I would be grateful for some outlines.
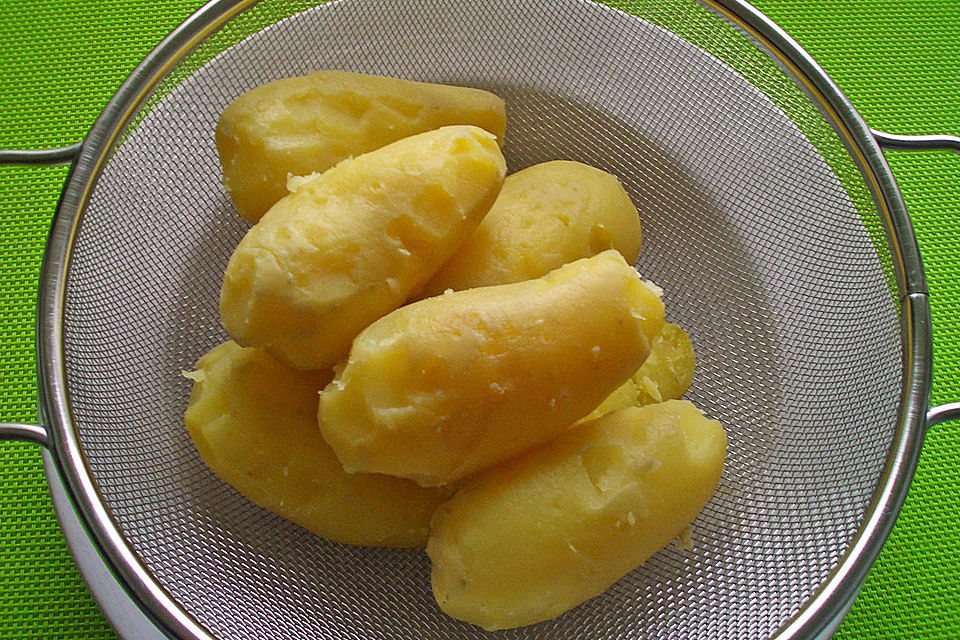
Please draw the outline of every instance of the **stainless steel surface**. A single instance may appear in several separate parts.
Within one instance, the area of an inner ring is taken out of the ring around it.
[[[960,153],[960,137],[948,135],[906,135],[892,134],[873,129],[873,135],[881,147],[886,149],[916,151],[951,150]]]
[[[179,374],[222,337],[215,312],[222,266],[245,228],[220,187],[211,130],[220,110],[242,91],[271,79],[326,66],[477,86],[498,91],[509,102],[508,162],[513,170],[553,157],[579,159],[618,174],[644,216],[645,246],[638,268],[665,287],[671,316],[690,330],[700,361],[691,398],[729,428],[730,460],[718,493],[697,521],[694,550],[667,549],[598,598],[554,621],[496,635],[505,638],[561,637],[816,638],[830,632],[844,614],[891,527],[915,468],[926,418],[930,380],[930,323],[922,265],[905,207],[872,132],[820,68],[785,34],[746,3],[728,0],[700,5],[686,0],[619,2],[635,16],[581,0],[558,0],[547,9],[535,1],[345,0],[316,7],[276,2],[211,2],[162,43],[124,84],[84,141],[58,208],[42,273],[38,325],[43,423],[51,426],[58,464],[86,522],[130,589],[170,631],[184,638],[489,637],[443,616],[430,599],[426,558],[417,552],[357,549],[326,543],[252,506],[216,479],[200,462],[181,424],[189,384]]]
[[[904,400],[898,409],[897,428],[893,434],[890,452],[877,484],[877,489],[865,511],[863,522],[841,561],[799,614],[781,631],[777,638],[820,638],[850,607],[890,531],[904,501],[917,464],[923,439],[924,412],[929,403],[932,348],[930,313],[926,294],[914,293],[903,299],[901,308],[904,331]]]
[[[960,420],[960,402],[956,402],[932,407],[927,414],[927,428],[932,428],[944,422]]]
[[[7,164],[44,165],[66,164],[73,161],[79,152],[80,142],[66,147],[32,150],[0,149],[0,165]]]
[[[157,628],[120,584],[94,545],[78,516],[49,450],[42,453],[44,471],[57,519],[71,555],[86,585],[112,628],[122,640],[164,640],[169,637]]]
[[[714,0],[722,13],[757,40],[766,53],[775,57],[781,66],[782,72],[794,79],[798,87],[810,98],[824,118],[836,131],[854,162],[858,165],[867,188],[875,195],[876,212],[889,236],[891,257],[900,293],[927,293],[925,276],[915,233],[900,191],[872,131],[839,88],[814,59],[795,42],[787,33],[752,6],[741,0]],[[851,183],[845,182],[844,186],[849,189]]]
[[[35,443],[45,447],[49,447],[49,436],[46,430],[42,427],[38,425],[15,423],[0,423],[0,440],[16,440]]]

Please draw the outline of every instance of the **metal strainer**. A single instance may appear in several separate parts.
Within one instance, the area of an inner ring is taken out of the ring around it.
[[[509,124],[505,153],[511,170],[562,157],[582,161],[618,175],[641,212],[646,241],[637,268],[665,288],[668,315],[691,332],[699,363],[690,398],[728,428],[728,464],[717,493],[694,524],[694,548],[669,547],[597,598],[550,622],[492,635],[500,638],[816,638],[831,634],[851,603],[903,503],[926,426],[960,415],[957,404],[928,410],[931,354],[930,316],[921,259],[902,199],[879,147],[960,149],[960,139],[946,136],[898,137],[871,131],[822,70],[782,30],[740,0],[340,0],[327,3],[212,1],[163,41],[129,77],[79,146],[44,152],[3,152],[4,161],[73,160],[45,253],[40,284],[38,330],[41,426],[2,424],[2,436],[32,440],[50,448],[89,530],[123,582],[158,623],[176,637],[255,640],[261,638],[485,638],[491,635],[443,616],[430,595],[428,560],[423,552],[354,548],[326,542],[246,501],[203,466],[182,424],[190,383],[179,374],[223,339],[216,301],[226,260],[246,229],[221,188],[212,127],[223,108],[241,93],[269,80],[329,68],[480,87],[506,98]]]

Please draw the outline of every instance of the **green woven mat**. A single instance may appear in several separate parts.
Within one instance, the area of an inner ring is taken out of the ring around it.
[[[122,79],[144,54],[199,4],[197,0],[105,1],[84,4],[66,0],[1,1],[0,9],[0,147],[56,146],[78,141]],[[873,126],[897,133],[960,132],[960,3],[880,0],[759,0],[756,4],[803,44],[838,82]],[[928,435],[912,490],[893,533],[838,636],[841,640],[894,638],[953,639],[960,635],[960,440],[960,424],[944,424]],[[69,557],[50,504],[36,446],[0,444],[0,638],[82,638],[88,640],[114,637],[91,599]],[[48,220],[67,170],[60,168],[0,168],[0,418],[13,421],[35,420],[33,329],[36,279]],[[960,157],[946,153],[916,154],[888,153],[917,227],[929,277],[936,334],[934,403],[960,399],[960,209]]]

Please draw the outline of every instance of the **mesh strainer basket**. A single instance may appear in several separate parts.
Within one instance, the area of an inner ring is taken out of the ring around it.
[[[207,639],[312,638],[485,638],[491,635],[443,616],[430,595],[428,562],[423,552],[353,548],[321,540],[246,501],[203,466],[181,422],[190,387],[180,373],[222,339],[216,297],[226,260],[246,229],[221,188],[212,131],[221,109],[245,90],[274,79],[330,68],[485,88],[507,99],[509,127],[505,152],[511,171],[558,157],[582,161],[618,175],[641,213],[646,242],[637,268],[664,287],[670,317],[689,329],[700,362],[690,398],[727,426],[730,441],[727,467],[716,494],[695,523],[693,549],[667,548],[600,596],[550,622],[492,635],[499,638],[817,638],[835,630],[892,526],[913,474],[925,428],[960,414],[956,404],[928,410],[932,332],[923,270],[910,219],[879,147],[960,149],[960,139],[946,136],[900,137],[872,131],[816,63],[771,21],[738,0],[341,0],[320,4],[283,0],[210,2],[163,41],[129,77],[80,145],[60,150],[2,153],[2,161],[73,161],[50,233],[40,281],[38,337],[41,426],[3,424],[2,436],[32,440],[49,447],[85,522],[116,573],[146,611],[174,637]]]

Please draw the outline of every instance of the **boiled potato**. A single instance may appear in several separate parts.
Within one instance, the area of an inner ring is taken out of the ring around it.
[[[695,366],[695,357],[689,336],[683,329],[673,323],[665,322],[661,331],[652,341],[650,354],[644,363],[636,373],[602,402],[592,413],[582,420],[584,422],[618,409],[633,406],[642,406],[681,398],[691,385]]]
[[[366,153],[406,137],[449,125],[465,124],[478,126],[496,135],[502,146],[505,129],[505,106],[503,100],[488,92],[476,89],[424,83],[338,71],[321,71],[305,76],[278,80],[252,90],[229,105],[218,120],[214,135],[223,171],[223,183],[241,215],[254,223],[274,204],[287,194],[288,175],[299,176],[325,171],[345,159]]]
[[[347,544],[410,547],[424,545],[431,513],[448,494],[443,490],[425,489],[408,480],[373,474],[347,474],[320,436],[316,419],[318,391],[331,377],[331,373],[303,372],[286,368],[263,351],[227,342],[207,353],[187,375],[195,381],[184,422],[204,461],[215,473],[251,501],[286,518],[327,539]]]
[[[639,255],[642,236],[638,212],[615,176],[581,163],[569,161],[555,161],[536,165],[507,177],[495,203],[463,247],[431,278],[419,296],[437,295],[448,289],[456,290],[515,282],[538,277],[564,264],[612,248],[620,252],[629,263],[634,263]],[[689,338],[683,329],[666,322],[662,333],[653,340],[650,356],[639,370],[583,420],[592,419],[616,409],[680,398],[692,381],[694,356]]]
[[[554,437],[588,413],[635,371],[649,354],[649,342],[662,327],[664,312],[658,289],[645,283],[620,254],[612,250],[566,265],[541,278],[518,283],[453,292],[405,306],[374,323],[356,338],[345,367],[321,394],[320,421],[322,434],[346,468],[406,477],[426,486],[447,484]]]
[[[397,307],[453,254],[493,203],[506,172],[505,163],[493,135],[473,126],[452,126],[410,137],[340,164],[324,173],[291,180],[292,193],[277,203],[242,239],[227,265],[219,307],[225,329],[240,345],[261,347],[285,363],[300,369],[325,369],[347,356],[353,338],[372,322]]]
[[[594,255],[608,249],[617,249],[631,265],[636,262],[641,246],[641,226],[637,210],[615,176],[581,163],[569,161],[554,161],[533,166],[507,177],[496,201],[484,219],[461,249],[433,277],[420,293],[423,297],[437,295],[449,288],[455,290],[515,282],[539,277],[569,262]]]
[[[427,550],[432,562],[432,586],[439,605],[448,615],[492,630],[515,627],[550,619],[602,592],[675,538],[696,516],[716,489],[725,459],[726,436],[719,422],[707,419],[688,401],[670,401],[641,408],[625,408],[578,427],[543,446],[467,480],[458,492],[434,513]]]

